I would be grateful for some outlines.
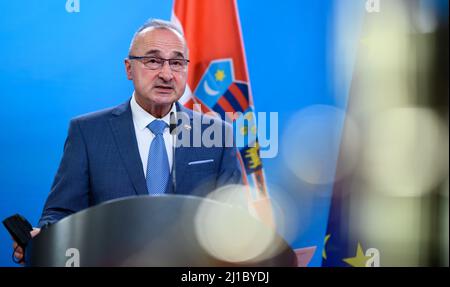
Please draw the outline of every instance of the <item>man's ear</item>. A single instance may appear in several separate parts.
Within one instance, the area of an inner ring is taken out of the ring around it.
[[[132,79],[131,67],[131,63],[129,59],[125,59],[124,62],[127,76],[128,80],[132,80],[133,78]]]

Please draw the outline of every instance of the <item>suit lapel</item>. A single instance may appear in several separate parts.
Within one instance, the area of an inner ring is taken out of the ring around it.
[[[175,173],[176,181],[175,179],[176,184],[176,188],[174,192],[175,193],[179,193],[181,186],[182,188],[182,183],[186,174],[186,170],[185,168],[187,165],[187,156],[189,151],[187,147],[180,147],[175,149]]]
[[[179,193],[184,179],[186,174],[186,167],[188,163],[189,159],[188,154],[193,150],[188,147],[179,147],[175,149],[175,168],[176,186],[175,193]],[[193,123],[193,112],[190,110],[184,107],[177,102],[176,104],[177,108],[177,112],[181,112],[185,113],[189,115],[190,122],[191,128]],[[192,144],[193,137],[193,133],[190,131],[190,143]]]
[[[128,173],[135,190],[138,195],[143,194],[148,194],[142,164],[140,157],[135,133],[129,101],[116,108],[113,112],[114,117],[110,118],[110,124],[118,149]]]

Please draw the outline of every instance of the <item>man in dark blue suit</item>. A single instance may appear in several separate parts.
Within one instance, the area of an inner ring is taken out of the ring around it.
[[[133,81],[135,90],[131,99],[120,106],[75,118],[71,121],[62,159],[39,222],[39,227],[53,223],[71,214],[105,201],[128,196],[166,194],[185,194],[203,196],[221,186],[240,183],[241,173],[236,148],[226,140],[232,132],[232,127],[221,120],[200,115],[185,108],[178,103],[186,88],[188,57],[188,49],[182,34],[176,27],[166,21],[152,20],[139,29],[133,38],[125,65],[128,79]],[[172,149],[175,139],[171,134],[171,117],[176,114],[177,122],[184,118],[184,122],[175,127],[187,145]],[[214,146],[207,146],[199,138],[207,128],[221,133],[219,143]],[[203,123],[196,130],[195,117],[201,118]],[[23,257],[21,248],[17,248],[15,254],[18,259]],[[199,142],[200,146],[191,146]],[[38,229],[31,234],[37,234]]]

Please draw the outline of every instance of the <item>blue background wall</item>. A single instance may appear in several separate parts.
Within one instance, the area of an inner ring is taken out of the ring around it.
[[[2,42],[0,48],[1,61],[0,68],[0,219],[19,212],[36,225],[60,160],[70,118],[80,114],[116,105],[125,101],[131,96],[132,86],[125,76],[123,61],[134,32],[148,17],[170,19],[172,5],[171,1],[132,0],[128,1],[80,1],[80,13],[66,13],[65,0],[37,1],[0,1],[0,38]],[[238,1],[251,85],[257,111],[279,112],[279,135],[283,135],[283,128],[292,114],[305,106],[316,104],[336,105],[331,86],[331,67],[327,61],[333,15],[333,7],[329,0],[311,1],[290,1],[260,3],[257,7],[253,1]],[[328,213],[329,197],[325,196],[317,204],[317,209],[309,227],[290,241],[293,247],[319,245],[311,265],[321,265],[321,251]],[[267,181],[289,192],[293,183],[287,184],[285,179],[291,175],[282,167],[282,158],[278,157],[264,160]],[[11,241],[6,231],[0,227],[0,266],[11,266]],[[300,210],[302,206],[302,196],[296,196],[296,201]],[[330,186],[321,186],[329,196]]]

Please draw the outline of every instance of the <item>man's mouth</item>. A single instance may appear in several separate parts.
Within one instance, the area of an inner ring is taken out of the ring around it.
[[[173,87],[171,86],[159,85],[155,85],[157,86],[153,86],[157,89],[168,91],[172,91],[173,89]]]

